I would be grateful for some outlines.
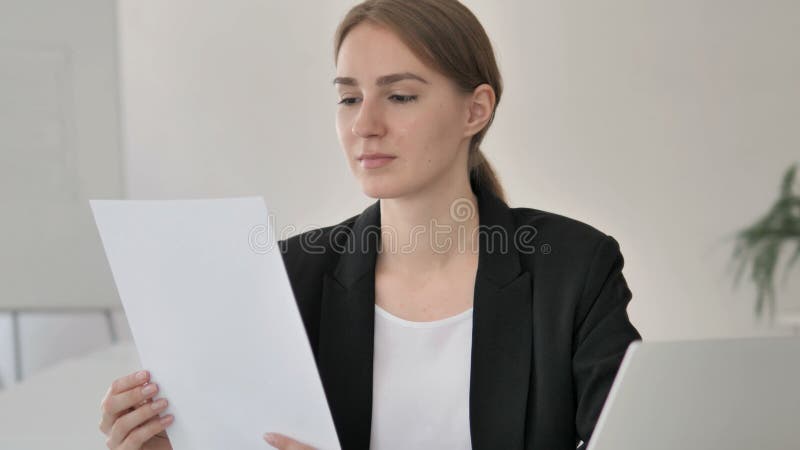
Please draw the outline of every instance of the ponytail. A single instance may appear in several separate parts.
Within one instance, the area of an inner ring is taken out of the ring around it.
[[[478,146],[475,146],[470,149],[469,156],[469,177],[471,182],[487,190],[503,201],[507,202],[504,190],[500,182],[494,169]]]

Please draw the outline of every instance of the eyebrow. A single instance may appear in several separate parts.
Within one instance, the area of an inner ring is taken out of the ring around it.
[[[376,81],[376,86],[384,86],[404,80],[415,80],[426,84],[430,84],[425,79],[411,72],[399,73],[391,74],[379,77]],[[336,77],[333,81],[334,85],[338,84],[350,86],[357,86],[358,84],[357,79],[350,77]]]

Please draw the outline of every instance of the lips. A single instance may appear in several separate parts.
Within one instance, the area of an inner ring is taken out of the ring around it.
[[[366,154],[363,154],[359,155],[357,159],[360,161],[365,160],[378,159],[391,158],[395,158],[395,156],[393,155],[381,153],[370,153]]]
[[[363,154],[357,158],[361,165],[365,169],[374,169],[379,168],[391,163],[396,157],[392,155],[385,154],[379,153],[373,153],[369,154]]]

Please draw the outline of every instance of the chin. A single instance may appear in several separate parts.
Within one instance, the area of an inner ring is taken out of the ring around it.
[[[362,185],[362,190],[365,195],[373,199],[390,198],[394,196],[391,190],[381,187],[368,186]]]
[[[388,177],[369,177],[369,179],[361,179],[362,192],[369,197],[376,199],[384,199],[402,196],[407,191],[406,187],[392,180],[386,179]]]

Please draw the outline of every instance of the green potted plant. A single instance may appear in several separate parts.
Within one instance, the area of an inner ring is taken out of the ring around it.
[[[755,306],[755,316],[760,319],[765,315],[765,309],[771,323],[773,322],[776,306],[774,276],[784,248],[794,244],[794,251],[784,268],[783,279],[784,284],[791,268],[800,258],[800,195],[794,193],[793,190],[797,168],[796,164],[789,167],[783,178],[779,197],[765,215],[754,224],[738,232],[735,236],[736,242],[732,257],[733,261],[737,266],[734,285],[738,286],[742,275],[749,266],[750,277],[757,289],[757,296]]]

